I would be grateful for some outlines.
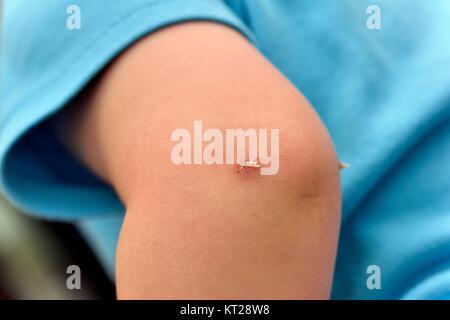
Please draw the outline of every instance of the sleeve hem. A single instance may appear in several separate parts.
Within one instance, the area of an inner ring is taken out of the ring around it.
[[[47,117],[63,108],[98,72],[118,54],[143,36],[169,25],[186,21],[201,20],[218,22],[229,26],[239,31],[251,41],[254,42],[253,36],[249,31],[224,3],[201,0],[190,0],[189,5],[181,5],[179,0],[165,0],[152,3],[135,12],[126,14],[112,24],[108,26],[91,41],[83,45],[83,50],[81,55],[68,60],[72,62],[64,71],[59,70],[39,83],[36,89],[19,102],[9,103],[15,107],[7,109],[15,111],[4,115],[0,127],[0,186],[7,197],[18,207],[28,212],[50,217],[79,218],[84,215],[110,213],[118,208],[117,201],[111,201],[111,197],[115,197],[113,190],[105,190],[104,185],[99,189],[83,192],[87,195],[78,199],[82,206],[72,203],[64,203],[70,196],[63,197],[66,199],[57,199],[54,192],[55,184],[48,188],[48,195],[41,187],[39,190],[41,197],[45,197],[49,200],[41,203],[30,200],[37,197],[27,194],[34,191],[30,184],[39,185],[39,181],[24,181],[25,190],[17,187],[17,179],[13,177],[16,173],[4,168],[8,157],[14,157],[14,148],[31,128],[44,121]],[[67,193],[79,191],[79,186],[65,186]],[[86,201],[93,202],[98,201],[89,210]],[[92,196],[99,191],[98,197]],[[155,12],[158,7],[161,12]],[[60,195],[62,190],[56,193]]]

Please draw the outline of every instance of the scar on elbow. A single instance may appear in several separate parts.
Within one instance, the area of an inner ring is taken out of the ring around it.
[[[259,171],[262,166],[257,160],[258,159],[250,159],[252,160],[247,160],[243,162],[239,165],[238,166],[237,174],[244,173],[249,173]],[[349,164],[342,161],[338,161],[338,166],[339,170],[345,169],[349,167]]]
[[[259,169],[261,168],[261,164],[256,161],[258,160],[254,159],[250,159],[252,160],[245,161],[242,163],[237,171],[238,174],[242,172],[240,171],[247,170],[251,170],[255,171],[255,169]]]

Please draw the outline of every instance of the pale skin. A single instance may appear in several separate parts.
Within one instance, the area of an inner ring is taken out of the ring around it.
[[[210,22],[188,22],[164,28],[141,39],[115,59],[87,90],[55,119],[61,138],[74,155],[95,173],[113,186],[126,207],[125,220],[121,231],[116,260],[116,278],[118,299],[329,299],[336,253],[340,216],[339,165],[331,140],[323,124],[308,102],[289,81],[240,34],[229,27]],[[244,174],[237,174],[235,165],[174,165],[170,160],[171,147],[170,134],[175,128],[190,128],[194,119],[201,119],[206,126],[222,129],[231,128],[280,128],[280,170],[275,176],[260,176],[256,167]]]

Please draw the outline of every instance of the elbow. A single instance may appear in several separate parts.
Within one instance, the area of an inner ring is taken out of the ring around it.
[[[127,205],[127,212],[119,243],[118,258],[118,293],[120,298],[158,298],[279,299],[324,299],[329,297],[336,252],[340,215],[340,198],[338,161],[329,135],[318,117],[305,100],[301,100],[301,111],[290,108],[260,126],[267,128],[279,128],[279,170],[275,175],[239,174],[225,166],[181,166],[169,165],[163,170],[155,168],[150,178],[144,174],[132,176],[141,181]]]

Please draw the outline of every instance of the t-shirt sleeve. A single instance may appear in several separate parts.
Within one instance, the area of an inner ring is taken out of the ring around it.
[[[71,219],[122,211],[123,207],[112,188],[102,182],[66,152],[57,141],[45,119],[62,109],[115,56],[141,37],[167,25],[192,20],[209,20],[228,25],[238,30],[251,40],[253,36],[239,18],[220,0],[75,0],[45,0],[39,1],[17,0],[4,0],[1,41],[0,62],[0,189],[13,204],[26,212],[37,214],[48,218]],[[70,27],[75,20],[74,28]]]

